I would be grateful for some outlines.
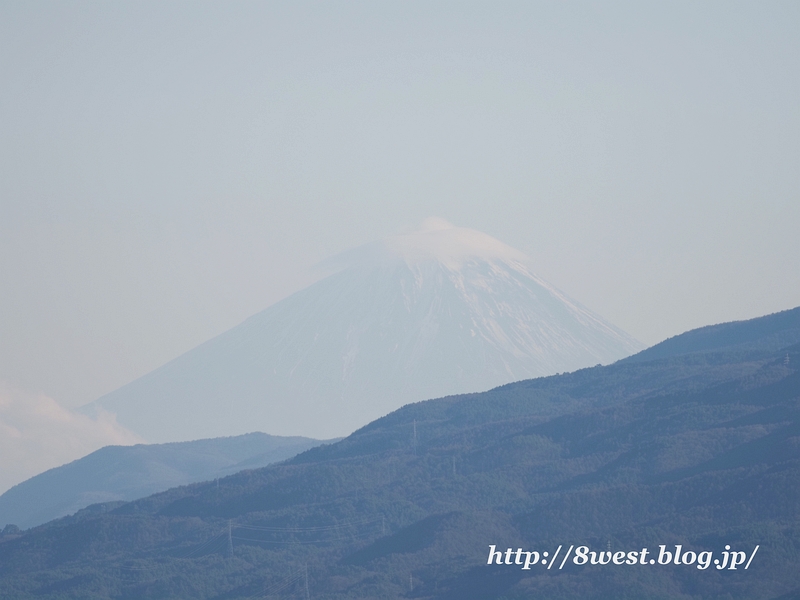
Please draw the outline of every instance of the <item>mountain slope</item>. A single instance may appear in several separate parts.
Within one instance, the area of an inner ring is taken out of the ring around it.
[[[739,349],[745,351],[754,349],[775,350],[800,342],[800,307],[745,321],[731,322],[703,327],[675,336],[625,359],[628,362],[640,362],[692,353],[713,351],[719,349]]]
[[[69,515],[91,504],[102,502],[129,501],[181,485],[225,476],[244,469],[253,469],[286,459],[322,443],[314,439],[297,437],[285,438],[258,433],[250,433],[242,436],[157,445],[107,446],[71,463],[44,472],[13,487],[0,496],[0,523],[14,524],[22,528],[29,528],[62,516]]]
[[[703,352],[580,370],[573,373],[513,383],[488,392],[432,400],[407,406],[372,423],[338,443],[309,450],[285,463],[228,477],[216,483],[193,484],[121,506],[103,514],[89,511],[30,531],[0,538],[0,595],[7,597],[214,598],[307,597],[341,599],[373,597],[457,599],[514,598],[790,598],[800,590],[800,502],[800,370],[800,346],[742,351],[736,344]],[[698,569],[695,565],[567,565],[563,570],[486,564],[489,546],[554,553],[558,545],[587,545],[595,551],[672,550],[711,552],[722,560],[726,545],[750,555],[757,544],[760,548],[749,570]]]
[[[257,427],[273,433],[309,435],[322,438],[342,435],[406,403],[439,396],[491,388],[504,383],[617,360],[641,348],[637,342],[565,296],[533,274],[525,256],[486,235],[433,220],[420,231],[392,238],[357,249],[338,259],[340,271],[245,321],[240,325],[90,405],[116,414],[118,422],[153,442],[232,434]]]

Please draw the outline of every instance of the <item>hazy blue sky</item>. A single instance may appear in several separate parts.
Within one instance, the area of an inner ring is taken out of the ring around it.
[[[800,304],[800,2],[575,3],[470,2],[3,2],[0,8],[0,380],[27,393],[48,395],[67,407],[81,405],[137,377],[313,281],[312,265],[347,248],[413,227],[432,214],[487,233],[531,255],[540,275],[647,344],[707,323],[758,316]]]

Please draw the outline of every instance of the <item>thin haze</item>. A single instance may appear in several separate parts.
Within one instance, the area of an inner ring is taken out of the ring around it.
[[[117,388],[315,280],[312,265],[352,247],[410,229],[432,214],[486,233],[529,255],[540,276],[647,344],[704,324],[756,316],[800,305],[800,202],[798,198],[800,171],[800,4],[727,2],[614,3],[444,2],[342,3],[4,2],[0,9],[0,380],[26,394],[74,408]]]

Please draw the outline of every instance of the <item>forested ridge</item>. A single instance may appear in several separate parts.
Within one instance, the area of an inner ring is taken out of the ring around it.
[[[0,537],[0,598],[533,598],[791,598],[800,594],[800,374],[800,309],[794,310],[700,334],[613,365],[511,384],[486,392],[432,400],[407,406],[371,423],[338,443],[315,448],[281,464],[175,489],[129,503],[96,506],[40,527]],[[748,550],[761,546],[749,570],[702,570],[680,566],[566,566],[563,570],[523,569],[512,565],[486,565],[489,545],[552,552],[558,545],[583,544],[598,550],[633,550],[664,545],[720,552],[725,544]]]

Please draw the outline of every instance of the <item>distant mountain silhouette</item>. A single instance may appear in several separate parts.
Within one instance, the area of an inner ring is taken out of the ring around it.
[[[241,470],[262,467],[291,457],[324,442],[308,438],[271,436],[260,432],[240,436],[155,445],[108,446],[63,466],[46,471],[15,486],[0,495],[0,524],[11,523],[23,528],[29,528],[66,515],[70,515],[92,504],[103,502],[129,501],[185,484],[226,476]]]
[[[407,403],[452,394],[483,390],[516,380],[613,362],[643,348],[633,339],[535,276],[525,255],[480,232],[433,219],[425,222],[421,230],[357,248],[329,262],[340,271],[293,295],[143,377],[103,397],[83,409],[88,412],[101,408],[116,414],[117,421],[152,443],[239,434],[256,428],[274,434],[326,438],[344,435]]]

